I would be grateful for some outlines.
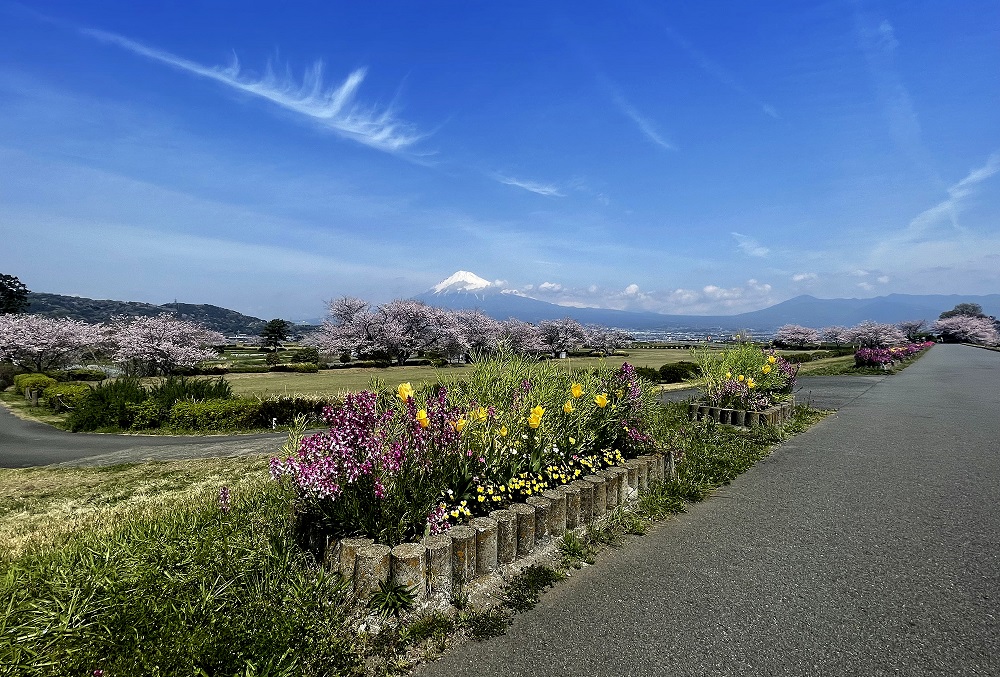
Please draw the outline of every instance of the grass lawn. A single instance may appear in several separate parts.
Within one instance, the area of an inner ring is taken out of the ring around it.
[[[253,373],[244,374],[234,373],[226,375],[226,379],[231,383],[234,393],[240,395],[258,394],[263,395],[286,394],[334,394],[365,389],[373,377],[382,379],[392,388],[400,383],[409,382],[414,385],[437,382],[439,375],[459,376],[470,367],[456,365],[445,368],[437,368],[430,366],[396,366],[385,368],[356,368],[325,370],[315,374],[299,374],[283,372]],[[603,363],[616,368],[626,361],[635,366],[659,367],[664,364],[693,359],[688,350],[639,348],[627,351],[629,355],[618,355],[605,358],[571,358],[559,360],[558,364],[568,369],[593,369]]]
[[[112,466],[80,468],[41,467],[18,469],[0,469],[0,564],[33,549],[57,546],[72,534],[81,531],[100,531],[114,527],[119,521],[188,504],[200,497],[217,494],[222,486],[228,486],[233,493],[268,480],[267,456],[250,456],[123,464]]]

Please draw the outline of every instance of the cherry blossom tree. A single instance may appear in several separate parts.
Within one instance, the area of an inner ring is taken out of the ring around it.
[[[585,344],[587,339],[585,330],[577,321],[567,317],[562,319],[541,321],[538,326],[541,340],[549,350],[556,354],[566,351],[575,346]]]
[[[944,341],[966,342],[984,345],[997,345],[1000,341],[1000,335],[992,319],[985,317],[975,317],[967,315],[955,315],[947,318],[937,320],[930,328],[932,332],[941,336]]]
[[[501,350],[521,355],[537,355],[546,351],[547,347],[542,340],[539,328],[535,325],[512,317],[500,323],[499,329],[498,346]]]
[[[486,355],[496,353],[500,345],[501,331],[501,323],[478,310],[458,310],[453,313],[454,318],[460,326],[466,344],[470,353],[477,355]]]
[[[804,348],[810,346],[814,346],[819,343],[820,334],[817,330],[802,326],[793,324],[786,324],[779,328],[775,335],[775,343],[791,348]]]
[[[225,344],[225,337],[196,323],[178,319],[168,313],[153,317],[138,317],[114,316],[104,331],[106,349],[112,361],[119,365],[125,375],[145,376],[168,373],[177,367],[192,367],[217,354],[210,346]]]
[[[61,367],[76,361],[89,350],[97,349],[102,340],[102,330],[100,326],[66,318],[54,318],[38,315],[16,314],[1,314],[0,319],[0,360],[8,360],[25,369],[40,372]]]
[[[838,346],[842,344],[851,342],[849,335],[849,328],[837,325],[823,328],[819,330],[820,338],[825,342],[834,344]]]
[[[900,322],[896,325],[899,329],[906,337],[908,341],[913,342],[918,341],[920,332],[926,326],[926,321],[922,319],[920,320],[909,320]]]
[[[622,330],[599,325],[587,325],[585,328],[586,344],[595,350],[606,354],[610,354],[629,345],[633,338],[630,334]]]
[[[850,342],[861,348],[883,348],[901,344],[906,342],[906,337],[900,329],[893,325],[880,323],[872,321],[864,321],[848,330],[847,337]]]

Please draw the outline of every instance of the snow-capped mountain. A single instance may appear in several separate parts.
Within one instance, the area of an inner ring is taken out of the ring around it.
[[[458,271],[429,290],[436,295],[458,293],[470,293],[476,295],[490,291],[496,290],[497,286],[473,273],[468,271]]]

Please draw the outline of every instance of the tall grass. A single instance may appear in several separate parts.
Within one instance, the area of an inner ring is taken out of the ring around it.
[[[339,578],[327,576],[296,546],[289,513],[290,497],[274,482],[233,494],[226,502],[207,498],[183,508],[122,519],[117,530],[80,535],[61,547],[25,556],[4,565],[0,573],[0,665],[18,675],[92,675],[96,669],[107,675],[335,675],[354,673],[358,664],[345,623],[346,592]]]

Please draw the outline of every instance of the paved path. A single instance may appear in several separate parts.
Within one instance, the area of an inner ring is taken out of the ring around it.
[[[0,405],[0,467],[23,467],[53,464],[84,465],[103,465],[152,459],[164,460],[182,458],[243,455],[253,453],[275,453],[286,436],[272,434],[237,436],[189,436],[181,437],[159,436],[83,434],[65,432],[40,423],[18,419],[4,407]]]
[[[537,609],[518,616],[505,636],[469,645],[418,671],[419,677],[582,675],[649,676],[908,675],[1000,675],[1000,353],[942,344],[897,376],[875,384],[811,430],[791,440],[728,487],[681,516],[611,552],[546,594]]]

